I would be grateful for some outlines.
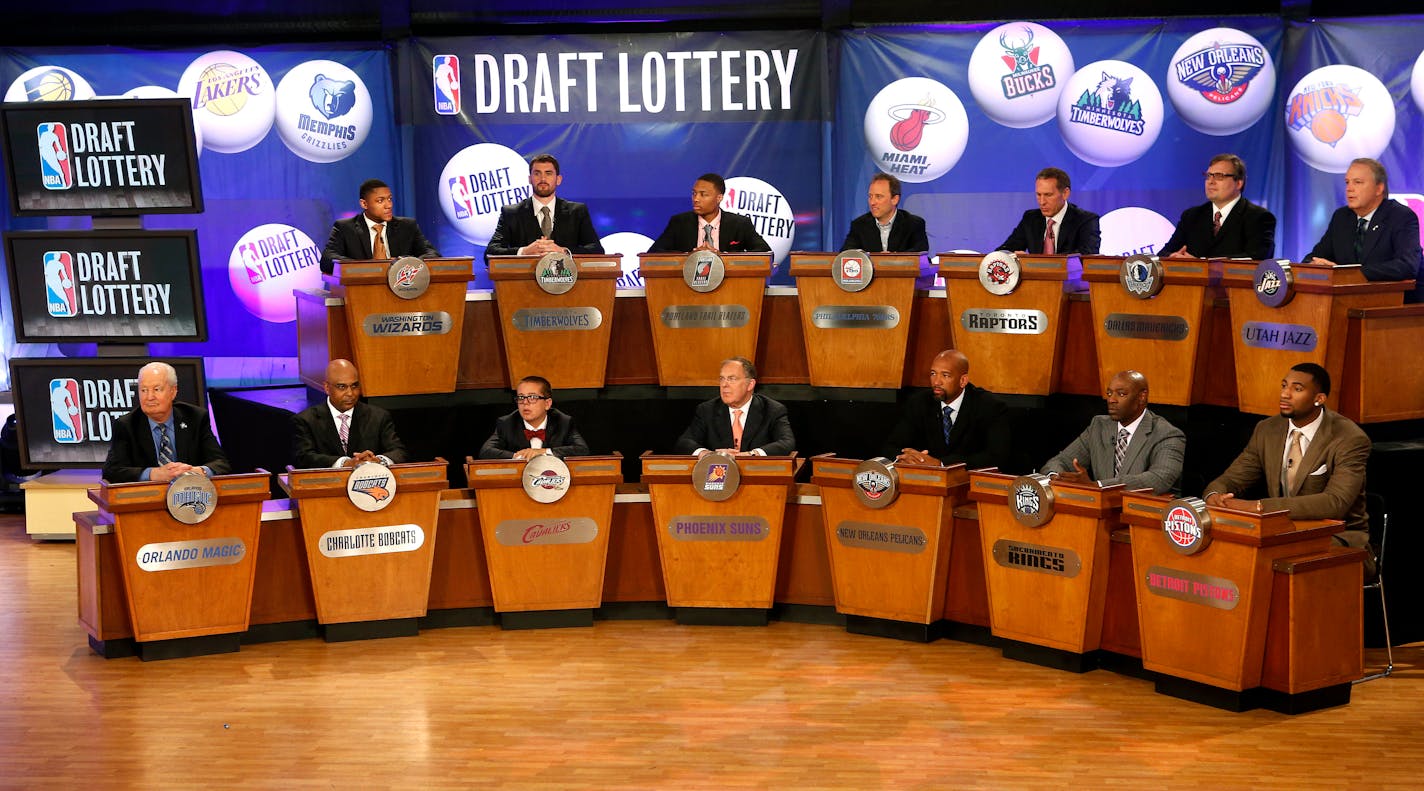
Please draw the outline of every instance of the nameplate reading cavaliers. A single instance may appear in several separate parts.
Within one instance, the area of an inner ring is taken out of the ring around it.
[[[368,314],[363,321],[363,330],[368,336],[380,337],[442,335],[450,332],[453,323],[448,312],[441,311],[434,312],[409,312]]]
[[[1157,595],[1226,610],[1233,610],[1239,602],[1239,590],[1235,583],[1230,580],[1164,567],[1154,566],[1148,569],[1146,577],[1147,590]]]
[[[671,520],[666,528],[673,538],[680,541],[762,541],[770,535],[770,525],[764,517],[750,515],[734,516],[706,515],[678,515]]]
[[[992,554],[997,564],[1004,567],[1037,572],[1070,578],[1076,577],[1081,571],[1081,560],[1075,551],[1071,549],[1048,546],[1003,539],[998,539],[993,545]]]
[[[1313,327],[1306,325],[1266,322],[1248,321],[1242,327],[1242,341],[1245,345],[1256,348],[1271,349],[1290,351],[1309,352],[1315,350],[1317,343],[1317,334]]]
[[[136,556],[137,564],[142,571],[152,572],[211,566],[230,565],[240,562],[246,555],[246,544],[238,537],[215,538],[145,544],[139,549]]]
[[[812,310],[812,322],[815,327],[825,329],[841,328],[854,329],[888,329],[897,327],[900,322],[900,314],[895,307],[887,305],[821,305]]]
[[[424,530],[414,523],[388,526],[327,531],[318,538],[318,548],[322,555],[329,558],[336,558],[415,551],[424,544]]]
[[[590,517],[553,517],[543,519],[519,519],[502,521],[496,526],[495,533],[497,541],[502,546],[517,546],[563,544],[590,544],[598,534],[598,524]]]
[[[564,308],[523,308],[515,311],[511,321],[514,328],[521,332],[570,330],[574,331],[593,330],[601,326],[603,315],[596,307],[566,307]]]
[[[923,531],[915,527],[872,523],[846,520],[837,525],[835,531],[838,542],[843,546],[910,554],[920,554],[926,549],[927,539]]]
[[[1042,334],[1048,329],[1047,315],[1041,310],[1015,309],[989,309],[975,308],[962,311],[960,317],[960,323],[967,331],[1009,334]]]
[[[1180,316],[1162,316],[1142,314],[1111,313],[1104,320],[1104,330],[1109,337],[1131,339],[1181,341],[1187,339],[1190,329],[1188,322]]]
[[[661,311],[660,318],[665,326],[672,329],[711,328],[738,328],[746,325],[750,319],[750,311],[743,305],[720,304],[716,305],[669,305]]]

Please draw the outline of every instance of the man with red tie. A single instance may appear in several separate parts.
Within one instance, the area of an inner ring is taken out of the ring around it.
[[[788,455],[795,450],[795,439],[789,423],[787,410],[781,403],[754,392],[756,381],[756,368],[750,361],[738,356],[723,361],[719,374],[719,397],[698,405],[692,422],[675,443],[675,452],[701,456],[714,450],[731,455]]]
[[[550,454],[559,457],[590,455],[589,447],[575,427],[571,416],[553,408],[552,388],[548,380],[538,376],[527,376],[520,380],[516,389],[516,410],[498,419],[495,429],[480,450],[479,459],[529,459],[537,455]]]
[[[1038,172],[1035,181],[1035,194],[1039,209],[1026,211],[1012,233],[995,249],[1034,254],[1098,254],[1101,242],[1099,216],[1069,202],[1071,183],[1069,175],[1059,168],[1049,167]]]

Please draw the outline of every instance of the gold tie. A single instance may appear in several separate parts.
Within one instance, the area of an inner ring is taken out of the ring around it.
[[[1282,496],[1290,496],[1294,493],[1303,457],[1302,444],[1303,432],[1293,429],[1287,456],[1287,463],[1285,479],[1287,488]]]
[[[383,230],[385,225],[381,223],[374,223],[373,226],[376,232],[373,248],[373,259],[385,259],[390,257],[385,244]]]

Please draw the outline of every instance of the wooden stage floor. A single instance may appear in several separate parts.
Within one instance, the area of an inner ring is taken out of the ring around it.
[[[496,627],[432,629],[416,637],[334,644],[311,640],[246,646],[236,654],[144,663],[134,658],[105,660],[91,653],[76,618],[74,544],[30,542],[19,516],[0,519],[0,787],[377,788],[971,788],[1418,788],[1424,755],[1424,643],[1396,649],[1396,675],[1357,686],[1349,706],[1292,717],[1263,711],[1233,714],[1155,694],[1150,683],[1100,670],[1079,676],[1007,660],[990,648],[947,640],[925,645],[847,634],[838,628],[775,622],[766,628],[678,626],[669,621],[604,621],[591,628],[504,632]],[[1368,650],[1367,666],[1382,662],[1383,650]]]

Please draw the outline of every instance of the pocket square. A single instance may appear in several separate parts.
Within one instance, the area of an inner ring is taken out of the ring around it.
[[[1323,464],[1318,468],[1309,474],[1313,476],[1323,475],[1327,473],[1327,465]]]

